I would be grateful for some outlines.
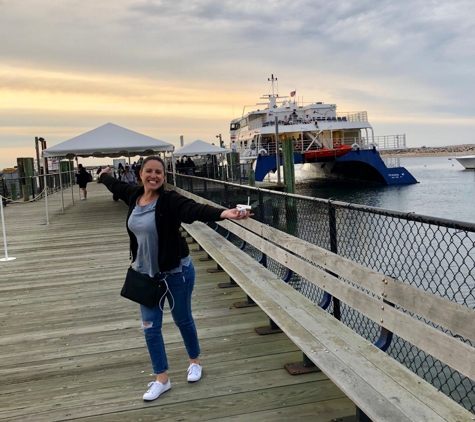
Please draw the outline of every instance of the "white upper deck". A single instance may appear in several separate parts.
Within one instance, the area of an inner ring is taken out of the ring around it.
[[[257,131],[262,134],[274,133],[276,120],[279,127],[279,133],[315,130],[316,126],[320,130],[346,130],[371,128],[366,111],[350,112],[341,113],[336,111],[336,104],[326,104],[319,102],[304,104],[297,102],[295,96],[295,91],[288,97],[281,97],[274,91],[274,77],[269,79],[272,83],[272,94],[265,95],[260,99],[267,99],[267,103],[259,103],[255,105],[263,107],[247,112],[245,106],[242,117],[231,120],[231,136],[239,134],[239,138],[251,131]]]

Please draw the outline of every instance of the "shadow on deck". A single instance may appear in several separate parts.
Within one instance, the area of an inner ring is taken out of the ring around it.
[[[75,189],[75,205],[71,206],[71,190],[64,191],[66,213],[61,214],[60,193],[49,197],[50,225],[45,224],[45,202],[9,205],[4,211],[9,256],[17,257],[15,261],[0,263],[0,409],[0,421],[56,421],[73,420],[96,421],[206,421],[210,420],[281,421],[329,421],[354,414],[354,404],[321,373],[292,376],[284,370],[284,364],[302,359],[302,354],[284,334],[258,336],[253,327],[268,324],[268,319],[259,308],[236,309],[232,302],[246,300],[239,287],[220,289],[217,283],[229,281],[225,273],[210,274],[205,270],[217,267],[213,261],[199,261],[207,255],[191,246],[197,276],[193,302],[193,310],[202,348],[203,378],[198,384],[186,383],[187,356],[180,335],[169,314],[164,317],[164,334],[170,366],[171,390],[153,403],[144,403],[141,398],[153,376],[142,332],[138,306],[120,297],[119,292],[128,264],[128,238],[125,228],[126,206],[121,202],[115,202],[102,185],[91,183],[88,188],[90,195],[88,201],[79,201]]]

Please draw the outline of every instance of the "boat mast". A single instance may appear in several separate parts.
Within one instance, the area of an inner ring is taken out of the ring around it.
[[[280,162],[279,149],[279,142],[278,121],[278,117],[276,113],[275,118],[275,141],[276,151],[275,156],[276,154],[276,163],[278,183],[280,186],[281,182]],[[274,81],[278,81],[276,77],[275,79],[272,73],[270,78],[267,80],[271,81],[272,91],[272,96],[269,95],[270,101],[269,110],[270,110],[276,107],[276,97],[274,89]]]
[[[276,95],[275,94],[274,87],[274,81],[277,81],[277,78],[274,78],[273,74],[271,74],[271,78],[268,78],[269,81],[271,81],[272,91],[272,96]]]
[[[272,94],[269,94],[265,97],[261,97],[263,98],[267,98],[266,97],[269,99],[269,111],[271,111],[278,106],[277,105],[276,99],[278,96],[279,95],[275,93],[275,86],[274,84],[277,80],[277,78],[274,78],[274,76],[272,73],[271,78],[267,78],[269,79],[267,80],[271,82]]]

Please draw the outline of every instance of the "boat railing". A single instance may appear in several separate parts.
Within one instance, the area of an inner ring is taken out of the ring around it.
[[[405,134],[397,134],[399,135],[376,136],[372,139],[363,138],[365,143],[371,146],[373,142],[378,150],[406,149],[406,138]]]
[[[339,147],[344,145],[362,149],[370,149],[375,148],[379,150],[386,150],[406,148],[406,139],[404,134],[381,136],[377,136],[373,138],[357,137],[351,137],[335,138],[331,139],[323,136],[319,136],[315,132],[316,139],[303,139],[298,138],[293,140],[294,150],[295,153],[303,153],[308,150],[312,150],[322,148],[330,149]],[[237,149],[240,154],[241,158],[255,158],[259,155],[276,155],[276,149],[275,142],[270,141],[266,142],[259,142],[246,147],[242,147]],[[279,150],[282,148],[279,143]]]
[[[317,116],[304,118],[299,116],[297,119],[290,119],[278,120],[277,124],[280,126],[283,125],[287,126],[289,125],[312,124],[317,124],[321,121],[356,122],[364,122],[368,121],[367,112],[365,111],[361,111],[359,112],[348,112],[336,113],[336,116]],[[247,131],[248,130],[255,130],[264,127],[275,126],[275,120],[273,119],[266,121],[265,122],[263,116],[252,121],[246,126],[241,127],[241,130]]]
[[[353,122],[357,122],[368,121],[367,111],[358,111],[356,112],[337,112],[336,115],[336,119],[339,120]]]
[[[364,138],[358,138],[354,137],[348,138],[337,138],[331,139],[325,137],[321,138],[318,138],[316,143],[314,139],[293,139],[294,152],[303,154],[308,150],[314,150],[322,148],[322,147],[328,149],[337,148],[343,145],[353,146],[354,148],[369,149],[373,147],[373,144],[368,144]],[[276,155],[276,149],[275,142],[271,141],[267,142],[258,142],[255,146],[253,145],[245,147],[238,147],[236,151],[240,154],[240,157],[244,159],[246,158],[251,159],[255,158],[259,155]],[[279,151],[281,151],[281,145],[279,142]]]

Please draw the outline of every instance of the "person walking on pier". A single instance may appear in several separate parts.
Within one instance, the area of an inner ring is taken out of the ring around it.
[[[182,222],[186,223],[216,221],[228,218],[239,220],[253,216],[249,212],[236,209],[226,209],[198,203],[172,190],[165,189],[165,165],[161,157],[151,156],[143,160],[140,172],[142,186],[132,186],[111,177],[106,167],[100,175],[100,180],[111,192],[125,202],[129,207],[126,226],[129,237],[132,260],[135,265],[135,270],[154,278],[165,279],[169,288],[166,294],[173,318],[181,333],[190,360],[187,372],[187,381],[192,382],[200,381],[202,373],[198,336],[191,309],[191,297],[195,282],[195,271],[189,252],[188,244],[179,231]],[[163,309],[165,298],[161,297],[158,305],[152,308],[140,305],[144,335],[156,380],[148,384],[149,388],[143,396],[143,400],[148,401],[154,400],[172,387],[167,373],[169,369],[162,332]]]
[[[80,200],[86,200],[87,198],[87,184],[89,180],[89,175],[85,168],[84,168],[82,164],[78,164],[77,169],[78,167],[78,171],[76,174],[76,181],[82,193]]]

